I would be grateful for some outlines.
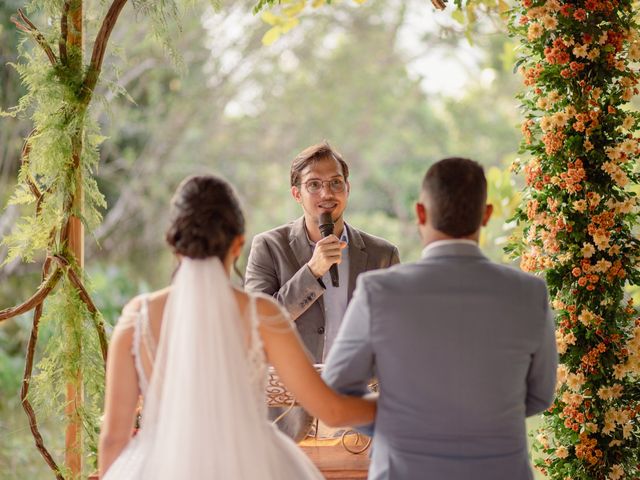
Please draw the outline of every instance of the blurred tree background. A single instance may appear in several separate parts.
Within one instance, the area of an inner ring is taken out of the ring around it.
[[[450,155],[468,156],[485,164],[496,214],[482,241],[493,259],[502,260],[501,246],[509,232],[505,222],[517,201],[517,188],[507,168],[515,158],[520,137],[515,96],[521,85],[513,72],[514,47],[498,22],[483,18],[474,23],[469,44],[463,26],[452,19],[451,10],[437,13],[423,0],[371,0],[362,6],[346,1],[302,15],[301,25],[267,48],[260,40],[270,26],[251,14],[251,2],[227,3],[217,11],[201,3],[188,7],[181,28],[174,31],[174,46],[180,57],[173,63],[151,33],[147,23],[126,6],[114,33],[103,73],[102,99],[92,111],[108,139],[103,143],[98,181],[108,203],[102,226],[87,241],[87,269],[98,308],[112,325],[129,297],[167,284],[175,264],[163,244],[165,221],[170,196],[181,178],[200,171],[222,174],[238,188],[248,217],[248,237],[298,217],[301,211],[289,194],[288,173],[291,159],[303,148],[326,138],[350,163],[352,188],[346,221],[398,244],[403,262],[418,259],[421,250],[413,218],[413,207],[424,172],[432,162]],[[0,324],[0,479],[38,479],[52,476],[35,448],[18,397],[30,320],[25,317]],[[31,127],[26,121],[0,117],[0,236],[8,233],[20,213],[17,207],[6,206],[17,176],[20,148]],[[17,60],[18,45],[23,39],[8,19],[25,1],[5,0],[0,4],[0,108],[7,109],[16,104],[23,92],[18,75],[8,63]],[[39,266],[11,262],[0,269],[0,309],[24,300],[39,284]],[[42,418],[45,441],[59,454],[64,437],[57,424]],[[0,246],[0,263],[7,254]]]

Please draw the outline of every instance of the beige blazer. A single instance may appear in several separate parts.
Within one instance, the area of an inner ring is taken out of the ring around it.
[[[323,299],[325,288],[314,276],[306,264],[312,257],[304,225],[304,216],[292,222],[255,236],[252,243],[245,276],[245,287],[247,291],[264,293],[272,296],[284,306],[295,321],[303,342],[317,363],[321,362],[324,348],[325,321]],[[345,224],[349,238],[348,250],[349,260],[348,301],[352,296],[358,275],[363,272],[387,267],[399,263],[399,256],[397,248],[387,241],[369,234]]]

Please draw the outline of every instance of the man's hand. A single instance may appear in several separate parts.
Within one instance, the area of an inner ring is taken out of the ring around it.
[[[321,278],[329,269],[334,264],[339,264],[341,261],[341,250],[347,247],[347,243],[339,240],[335,235],[331,235],[322,239],[316,243],[312,257],[307,264],[315,278]]]

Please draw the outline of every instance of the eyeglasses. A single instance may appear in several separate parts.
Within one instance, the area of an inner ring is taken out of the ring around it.
[[[333,179],[324,181],[315,179],[309,180],[301,184],[305,186],[308,193],[312,194],[316,194],[320,192],[325,184],[329,184],[328,185],[330,189],[333,193],[341,193],[345,191],[346,183],[343,179],[339,178],[335,178]]]

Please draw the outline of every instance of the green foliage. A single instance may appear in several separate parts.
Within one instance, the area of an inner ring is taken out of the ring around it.
[[[31,263],[47,255],[58,255],[65,258],[78,275],[83,276],[67,243],[68,234],[67,227],[71,217],[79,217],[89,234],[100,224],[106,203],[95,178],[100,157],[98,148],[103,139],[97,123],[91,117],[90,103],[93,91],[87,96],[87,75],[97,73],[84,64],[81,51],[74,45],[67,45],[67,57],[58,47],[62,34],[60,21],[65,2],[61,0],[51,0],[42,2],[31,2],[26,10],[30,13],[43,13],[50,22],[42,31],[43,41],[55,51],[53,60],[40,50],[30,50],[24,42],[20,46],[19,62],[13,64],[26,91],[15,107],[1,113],[3,117],[29,117],[34,128],[27,140],[26,154],[18,175],[18,183],[8,204],[21,206],[24,215],[15,225],[11,234],[3,238],[1,245],[7,248],[6,265],[17,259]],[[68,385],[73,385],[84,394],[84,404],[73,406],[84,427],[84,446],[95,455],[104,380],[104,368],[95,326],[103,321],[100,315],[91,316],[76,290],[66,277],[60,286],[45,301],[42,328],[52,333],[37,366],[29,394],[38,414],[48,418],[54,416],[63,422],[73,421],[64,412]],[[171,0],[152,1],[140,0],[133,2],[138,11],[151,18],[156,34],[176,60],[179,56],[171,48],[172,26],[177,24],[177,5]],[[71,11],[81,2],[71,2]],[[64,471],[63,475],[70,476],[71,472]],[[69,20],[68,28],[74,28]],[[95,460],[89,468],[95,468]]]
[[[104,368],[94,324],[99,318],[93,318],[73,285],[65,278],[56,291],[50,295],[46,303],[41,322],[41,328],[49,330],[51,336],[38,365],[38,373],[33,377],[29,397],[39,414],[45,417],[56,416],[62,423],[65,419],[66,394],[67,384],[84,390],[84,405],[75,412],[80,416],[84,429],[85,447],[91,452],[96,452],[99,418],[103,402]],[[82,372],[82,381],[78,379],[77,372]],[[96,464],[88,466],[90,471],[96,468]]]
[[[5,265],[18,257],[31,263],[41,252],[49,250],[53,253],[60,253],[65,247],[58,242],[52,242],[61,227],[72,214],[80,216],[90,232],[101,220],[100,210],[106,206],[103,197],[97,189],[93,175],[98,159],[97,149],[101,138],[97,133],[97,127],[85,117],[85,107],[78,98],[81,81],[58,75],[56,68],[52,68],[44,54],[37,54],[25,50],[23,45],[22,63],[14,65],[27,89],[18,106],[10,113],[14,115],[30,113],[35,133],[29,138],[30,150],[28,161],[20,168],[18,188],[9,203],[35,205],[38,200],[31,192],[26,182],[33,182],[42,194],[39,212],[35,209],[20,221],[12,234],[3,239],[2,244],[9,247],[9,254],[5,260]],[[76,179],[81,177],[84,196],[83,212],[75,212],[69,208],[76,193]],[[80,131],[80,138],[83,145],[79,177],[73,161],[73,139],[78,137]]]
[[[556,402],[545,414],[545,421],[535,446],[541,454],[536,465],[552,479],[605,479],[634,478],[638,475],[640,436],[637,418],[640,406],[636,388],[640,375],[640,323],[636,309],[625,297],[625,284],[637,285],[639,280],[640,243],[636,237],[638,221],[637,187],[640,179],[636,166],[639,142],[634,133],[640,114],[628,110],[628,102],[637,91],[637,61],[640,57],[636,18],[629,1],[614,4],[592,0],[575,3],[524,0],[513,12],[511,32],[523,42],[518,67],[530,89],[520,96],[525,115],[521,151],[530,157],[524,168],[526,186],[514,218],[520,224],[522,235],[510,245],[525,270],[544,272],[558,317],[556,337],[560,356]]]
[[[159,40],[170,56],[176,66],[182,66],[181,54],[175,49],[175,41],[173,40],[176,34],[181,34],[181,24],[178,6],[174,0],[132,0],[133,5],[137,12],[144,18],[150,19],[155,36]]]

